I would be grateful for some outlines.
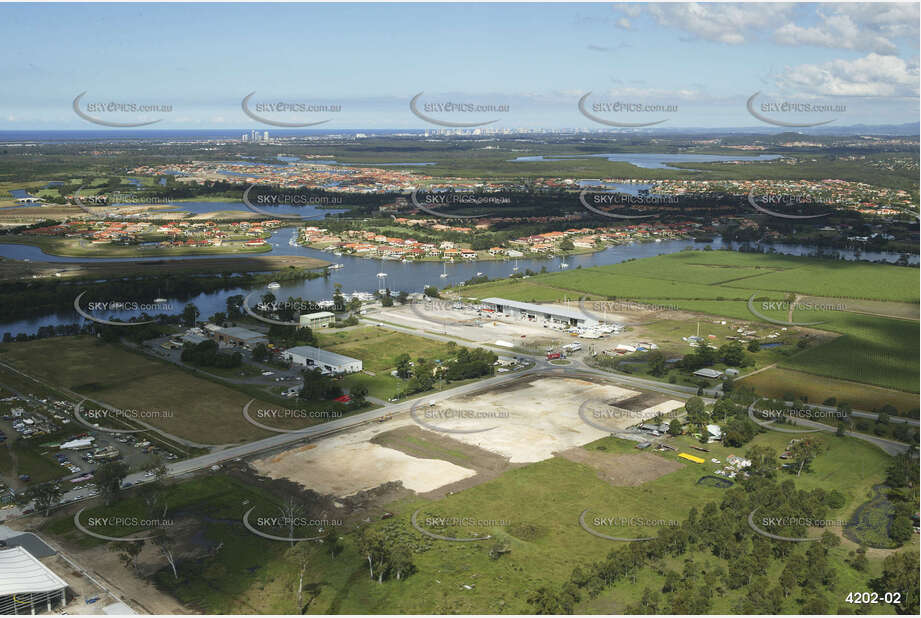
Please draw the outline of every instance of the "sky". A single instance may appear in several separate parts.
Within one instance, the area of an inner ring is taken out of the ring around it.
[[[657,122],[656,128],[726,128],[830,122],[838,126],[919,122],[919,4],[656,3],[348,4],[0,4],[0,37],[4,49],[0,69],[0,130],[100,129],[98,121],[131,124],[154,121],[157,129],[274,129],[279,121],[301,124],[325,121],[321,128],[440,129],[458,123],[496,128],[606,128]],[[292,104],[296,111],[277,112],[269,104]]]

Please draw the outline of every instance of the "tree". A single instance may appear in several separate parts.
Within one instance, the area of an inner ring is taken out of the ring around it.
[[[50,513],[51,509],[59,502],[64,492],[60,488],[60,487],[52,483],[46,483],[41,485],[31,486],[25,493],[21,495],[21,504],[33,503],[34,509],[43,514],[46,518]]]
[[[773,448],[766,446],[755,446],[746,451],[746,459],[751,460],[751,465],[748,469],[748,473],[752,476],[767,478],[774,478],[777,466],[776,462],[777,454]]]
[[[685,406],[687,413],[689,423],[696,425],[700,428],[707,420],[705,413],[705,405],[703,401],[700,397],[695,396],[687,400]]]
[[[810,438],[805,438],[794,444],[790,451],[793,467],[796,471],[797,477],[804,471],[808,471],[811,463],[814,459],[822,450],[822,443],[816,439]]]
[[[152,539],[152,541],[161,554],[167,561],[171,569],[174,576],[174,580],[178,581],[178,576],[175,553],[176,541],[165,529],[160,528]]]
[[[736,367],[742,365],[745,359],[744,351],[741,344],[735,341],[720,347],[718,352],[719,356],[723,363],[729,366]]]
[[[755,353],[759,352],[761,347],[760,342],[753,340],[748,343],[747,350],[750,352]]]
[[[570,581],[559,590],[555,590],[547,586],[543,586],[539,588],[528,598],[528,602],[534,609],[536,614],[544,615],[551,614],[572,614],[575,606],[579,599],[578,593],[574,585]]]
[[[197,306],[192,303],[188,303],[184,308],[181,317],[182,323],[188,326],[194,326],[200,314]]]
[[[572,240],[567,237],[562,240],[559,246],[560,250],[565,251],[573,251],[575,248]]]
[[[269,356],[269,351],[266,345],[262,343],[260,343],[253,347],[252,355],[252,359],[257,362],[264,362]]]
[[[292,546],[295,544],[294,538],[298,520],[301,519],[305,511],[301,503],[293,497],[289,497],[278,507],[281,521],[285,527]]]
[[[682,427],[681,422],[677,419],[672,419],[670,423],[669,422],[668,432],[670,435],[675,436],[681,435],[682,431]]]
[[[359,405],[363,405],[369,392],[367,386],[362,384],[358,384],[350,389],[349,393],[355,403]]]
[[[666,369],[665,357],[660,351],[654,351],[649,358],[649,374],[659,378],[665,373]]]
[[[108,545],[108,549],[119,554],[119,558],[124,565],[131,568],[138,574],[139,571],[138,559],[146,541],[140,540],[140,541],[116,543],[112,543]]]
[[[128,475],[128,466],[122,462],[110,462],[101,465],[96,471],[94,475],[94,480],[99,491],[106,505],[109,506],[113,504],[117,501],[123,480]]]
[[[400,291],[397,296],[397,300],[400,304],[405,305],[408,301],[408,293],[404,291]]]
[[[424,289],[425,296],[435,298],[439,298],[439,292],[436,286],[426,286]]]
[[[243,317],[243,313],[241,309],[243,303],[246,298],[242,295],[233,295],[226,298],[226,314],[228,319],[232,321],[238,320]]]
[[[411,360],[409,354],[403,353],[396,358],[396,366],[397,376],[403,379],[408,379],[412,374]]]

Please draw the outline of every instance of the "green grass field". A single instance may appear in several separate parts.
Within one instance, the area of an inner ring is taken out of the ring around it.
[[[169,412],[172,416],[147,419],[150,423],[174,435],[203,444],[223,444],[243,442],[271,435],[244,420],[242,414],[243,406],[253,397],[248,394],[203,378],[197,377],[170,364],[109,344],[102,344],[90,336],[61,337],[0,345],[0,359],[25,373],[85,396],[103,401],[120,409]],[[279,407],[269,403],[257,401],[254,405],[269,408]]]
[[[248,507],[266,498],[260,491],[220,475],[184,482],[169,497],[170,510],[196,519],[209,544],[225,543],[220,555],[180,566],[182,581],[176,585],[166,569],[157,574],[157,582],[179,599],[204,612],[297,613],[292,592],[302,558],[307,560],[305,587],[310,603],[306,613],[531,613],[527,598],[541,585],[555,585],[567,579],[574,567],[604,558],[608,552],[624,544],[593,537],[579,527],[578,516],[584,508],[594,517],[636,517],[664,521],[684,521],[689,507],[723,499],[726,490],[696,484],[715,465],[684,463],[681,468],[637,487],[614,487],[598,477],[595,469],[558,457],[507,471],[498,478],[435,501],[410,498],[386,506],[395,517],[372,525],[405,532],[413,537],[415,572],[403,581],[389,580],[379,584],[369,579],[366,561],[357,549],[355,532],[343,532],[343,553],[331,558],[323,545],[289,548],[287,544],[263,540],[242,531],[236,523]],[[845,495],[846,505],[831,515],[844,517],[869,498],[870,487],[882,480],[889,457],[861,440],[824,436],[828,448],[813,464],[813,472],[790,478],[799,489],[837,489]],[[643,587],[620,584],[579,607],[584,612],[606,613],[638,600]],[[842,562],[853,545],[847,542],[831,551],[841,573],[836,590],[865,589],[869,577],[878,571],[879,559],[871,559],[871,571],[858,577]],[[409,527],[410,514],[421,507],[423,526],[439,533],[460,536],[475,531],[492,534],[496,539],[467,543],[440,541],[421,536]],[[710,444],[711,455],[724,460],[729,453],[743,454],[751,445],[764,444],[781,451],[792,436],[770,431],[758,436],[743,450]],[[482,527],[433,528],[424,524],[424,515],[499,521]],[[607,437],[588,446],[589,450],[614,456],[637,452],[630,443]],[[45,525],[45,531],[75,540],[71,519],[65,516]],[[611,527],[603,532],[625,536],[656,535],[655,526]],[[134,497],[116,508],[118,514],[132,514],[143,506]],[[489,550],[499,540],[512,550],[497,560],[489,557]],[[727,608],[744,592],[734,591],[716,603],[714,611]],[[638,582],[661,583],[656,574],[645,569],[638,574]],[[678,437],[675,445],[688,449],[697,443],[690,437]],[[422,441],[417,448],[437,457],[437,449]],[[702,555],[690,554],[673,563],[681,566],[685,558],[704,559]],[[677,461],[674,453],[652,456]],[[107,514],[97,507],[84,516]],[[91,547],[95,540],[79,541]]]
[[[420,357],[428,359],[445,359],[451,355],[447,343],[375,327],[362,327],[343,331],[317,331],[319,347],[334,352],[363,360],[363,368],[375,372],[388,372],[396,366],[395,358],[403,353],[408,353],[414,361]]]
[[[819,376],[849,380],[918,394],[919,388],[918,271],[914,268],[766,254],[747,254],[724,251],[686,251],[601,267],[534,276],[526,280],[506,280],[465,287],[462,295],[477,298],[492,296],[537,302],[572,301],[583,295],[592,298],[629,299],[645,303],[673,306],[683,310],[756,322],[762,321],[749,310],[748,299],[756,293],[755,309],[774,320],[787,320],[787,310],[764,308],[762,302],[788,300],[794,293],[822,297],[808,300],[837,307],[833,310],[808,310],[801,307],[792,313],[792,322],[823,322],[812,327],[844,336],[780,361],[783,367]],[[914,305],[914,319],[899,319],[866,313],[890,313],[896,316],[911,315],[910,306]],[[885,302],[894,303],[890,312]]]

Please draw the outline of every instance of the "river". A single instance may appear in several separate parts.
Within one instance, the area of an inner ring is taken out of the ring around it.
[[[442,287],[459,284],[481,273],[491,279],[503,279],[514,273],[515,261],[484,261],[443,265],[439,262],[405,263],[348,256],[335,256],[329,252],[288,244],[296,231],[292,227],[275,231],[269,240],[274,255],[298,255],[317,258],[344,265],[341,269],[331,270],[329,277],[285,283],[272,293],[281,300],[293,296],[315,301],[331,298],[337,284],[341,284],[343,293],[372,292],[380,287],[379,282],[383,279],[389,289],[397,291],[420,292],[428,285]],[[708,245],[688,240],[668,240],[657,243],[634,243],[609,247],[591,254],[571,255],[566,258],[568,270],[619,263],[628,260],[678,252],[689,247],[702,248]],[[236,288],[217,292],[203,294],[187,299],[167,298],[173,313],[179,313],[186,302],[197,304],[203,319],[225,309],[227,296],[248,293],[249,289]],[[73,310],[40,316],[0,324],[0,332],[35,333],[41,326],[67,324],[80,320]],[[0,257],[52,262],[80,262],[88,259],[46,255],[38,247],[0,244]],[[517,259],[518,271],[523,274],[527,268],[538,273],[544,267],[551,272],[562,270],[560,257],[546,259]],[[815,248],[802,245],[773,244],[777,252],[798,255],[815,254]],[[864,252],[861,259],[895,261],[899,255]],[[709,246],[715,249],[738,247],[738,243],[725,243],[718,236]],[[848,259],[855,258],[853,251],[839,250],[830,253],[838,253]],[[186,256],[160,259],[209,259],[213,256]],[[136,316],[130,311],[110,314],[126,319]],[[120,261],[126,258],[96,258],[102,261]],[[918,256],[911,256],[911,263],[918,263]],[[377,277],[382,271],[387,277]],[[440,275],[444,272],[448,274],[444,279]],[[132,258],[136,261],[146,258]]]

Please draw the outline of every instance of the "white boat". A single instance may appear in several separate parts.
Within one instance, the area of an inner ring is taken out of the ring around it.
[[[514,271],[518,271],[519,269],[518,265],[518,261],[516,258],[515,263],[513,270]]]
[[[272,282],[267,285],[267,288],[272,289],[277,289],[281,287],[281,285],[277,282]]]
[[[332,269],[339,269],[343,268],[343,265],[342,264],[334,263],[336,264],[332,264],[327,268]]]
[[[440,276],[440,278],[447,278],[446,268],[446,264],[443,264],[443,272]]]
[[[563,269],[568,268],[569,264],[565,262],[561,262],[560,265],[561,269]]]
[[[158,298],[154,299],[154,301],[155,304],[163,304],[167,302],[167,299],[163,298]]]
[[[481,272],[477,272],[476,275],[478,277],[483,276],[483,273]]]
[[[333,255],[337,256],[341,256],[342,254],[342,253],[338,251],[334,251],[333,254]]]
[[[403,263],[410,263],[410,260],[404,258],[400,261]]]

